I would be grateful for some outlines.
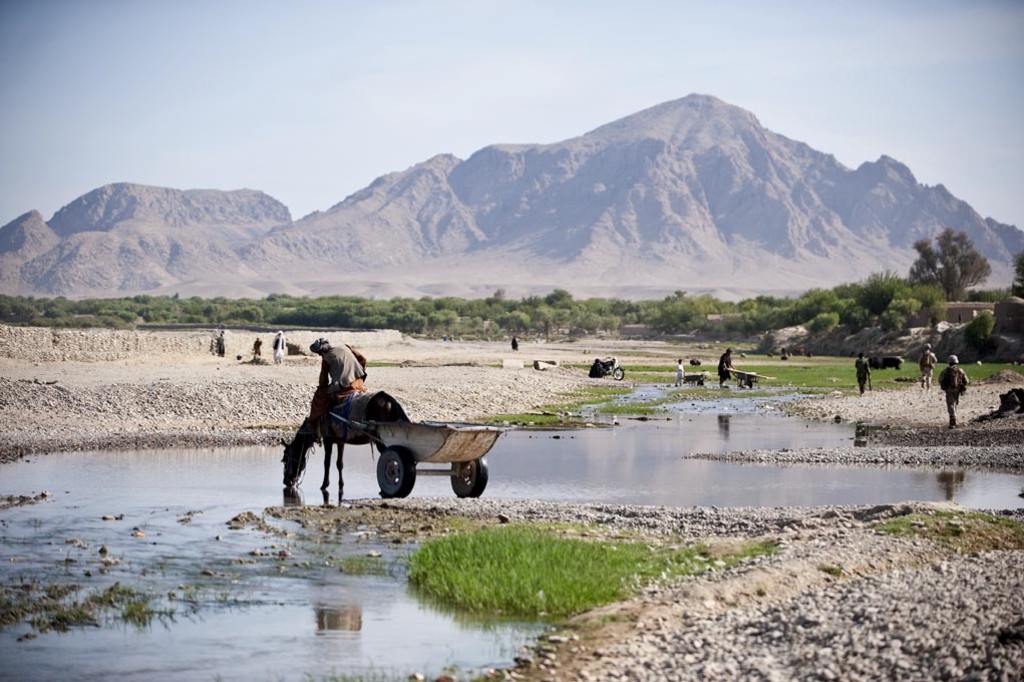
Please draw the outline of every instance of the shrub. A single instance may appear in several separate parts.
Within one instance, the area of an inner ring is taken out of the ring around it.
[[[839,314],[835,312],[824,312],[817,315],[807,324],[807,328],[810,332],[815,334],[826,333],[834,329],[839,324]]]
[[[981,353],[994,348],[995,343],[991,336],[995,323],[995,319],[992,313],[988,311],[984,311],[965,326],[964,330],[965,340],[970,347]]]

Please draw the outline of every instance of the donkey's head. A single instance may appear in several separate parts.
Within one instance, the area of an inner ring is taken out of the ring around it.
[[[285,487],[293,487],[299,483],[304,471],[309,451],[312,447],[314,440],[312,435],[302,434],[297,434],[291,443],[281,440],[284,450],[282,461],[283,465],[283,483]]]

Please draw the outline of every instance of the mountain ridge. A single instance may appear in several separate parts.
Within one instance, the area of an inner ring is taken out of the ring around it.
[[[463,160],[445,153],[381,177],[326,209],[293,221],[282,203],[256,190],[174,190],[121,183],[94,190],[58,211],[48,226],[61,242],[30,259],[2,246],[17,228],[0,227],[0,264],[20,274],[0,276],[2,290],[82,295],[219,290],[321,294],[339,292],[382,297],[472,291],[488,296],[495,288],[534,293],[540,287],[565,288],[579,295],[609,296],[626,289],[653,298],[676,291],[797,291],[862,279],[879,270],[906,272],[916,255],[911,245],[948,227],[965,232],[993,265],[993,278],[1009,274],[1012,255],[1024,250],[1024,232],[981,215],[942,186],[920,185],[909,167],[886,155],[850,170],[829,154],[763,128],[753,114],[708,95],[691,95],[648,108],[555,144],[490,144]],[[33,230],[46,245],[45,232],[33,222]]]

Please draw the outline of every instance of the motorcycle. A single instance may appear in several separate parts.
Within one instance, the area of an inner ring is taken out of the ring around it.
[[[604,359],[596,358],[589,371],[589,377],[594,378],[602,378],[610,374],[612,378],[618,381],[623,380],[625,374],[624,370],[619,364],[617,358],[612,357]]]

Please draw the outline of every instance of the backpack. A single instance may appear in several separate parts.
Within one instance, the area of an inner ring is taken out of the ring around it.
[[[940,374],[939,381],[940,388],[945,391],[953,389],[957,389],[960,393],[964,393],[966,388],[960,378],[958,369],[955,367],[949,367]]]

